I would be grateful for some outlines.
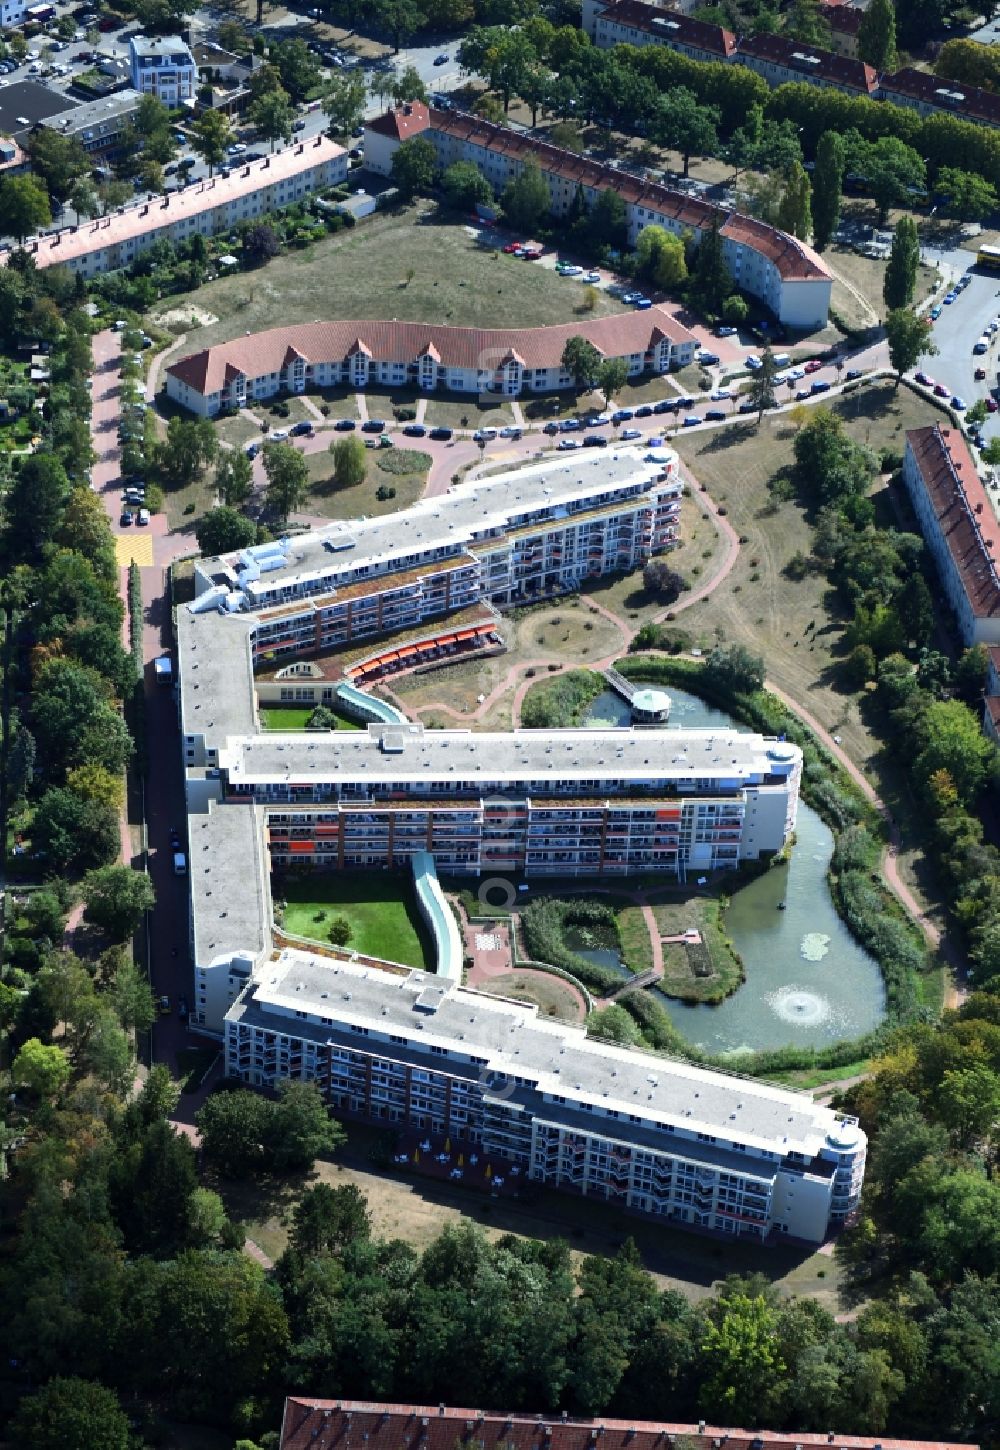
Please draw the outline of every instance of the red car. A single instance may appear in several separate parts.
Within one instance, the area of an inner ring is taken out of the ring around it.
[[[804,368],[804,373],[808,375],[816,372],[821,369],[822,365],[821,361],[817,359],[813,359],[805,363]]]
[[[949,389],[941,383],[936,383],[933,389],[934,394],[937,396],[946,398],[950,396]]]
[[[503,246],[502,251],[506,254],[512,254],[521,252],[523,249],[523,244],[519,242],[514,241]]]
[[[996,400],[991,397],[987,399],[985,405],[989,413],[997,413],[999,405]]]
[[[541,250],[531,249],[521,249],[520,256],[522,260],[533,261],[541,260],[542,255]]]
[[[975,380],[980,381],[985,380],[987,375],[985,368],[981,367],[977,367],[974,374]]]

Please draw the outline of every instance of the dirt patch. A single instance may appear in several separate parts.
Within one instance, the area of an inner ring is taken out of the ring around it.
[[[579,992],[570,984],[553,975],[537,971],[521,969],[513,971],[478,985],[477,990],[516,1001],[538,1005],[540,1016],[579,1022],[586,1016],[586,1004]]]
[[[196,304],[190,304],[183,307],[173,307],[165,311],[150,313],[150,320],[159,326],[169,329],[173,326],[183,325],[192,328],[211,326],[220,320],[215,314]]]

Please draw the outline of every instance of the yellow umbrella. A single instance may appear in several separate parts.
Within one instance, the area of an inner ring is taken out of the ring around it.
[[[414,1163],[418,1163],[420,1160],[420,1151],[419,1147],[414,1149],[413,1159]]]
[[[451,1153],[451,1149],[450,1136],[446,1140],[444,1147],[444,1151],[447,1153]]]
[[[459,1167],[464,1166],[464,1154],[459,1154],[457,1162]]]
[[[488,1179],[492,1177],[492,1167],[488,1162],[485,1169],[485,1177]]]

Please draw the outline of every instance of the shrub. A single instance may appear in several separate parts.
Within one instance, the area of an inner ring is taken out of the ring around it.
[[[581,669],[569,671],[529,692],[523,701],[521,717],[522,727],[530,729],[564,728],[576,724],[585,707],[606,687],[602,676],[592,671]]]
[[[621,978],[617,972],[590,962],[569,948],[564,940],[567,927],[582,927],[609,936],[617,943],[617,926],[613,910],[609,905],[583,899],[569,901],[546,897],[530,902],[521,913],[521,925],[528,952],[532,958],[565,971],[594,990],[605,992],[620,984]]]

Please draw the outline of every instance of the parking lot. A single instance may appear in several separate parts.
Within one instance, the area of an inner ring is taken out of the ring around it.
[[[948,388],[950,396],[957,396],[967,405],[992,396],[998,389],[998,369],[1000,362],[1000,325],[989,337],[989,345],[986,354],[976,355],[973,350],[985,328],[1000,316],[1000,276],[978,271],[966,272],[969,282],[950,305],[940,304],[941,310],[933,325],[933,337],[938,353],[921,359],[920,368]],[[990,415],[982,431],[986,440],[1000,435],[1000,412]],[[977,380],[974,375],[977,369],[985,370],[986,379]],[[968,264],[974,264],[974,254],[966,253]]]

